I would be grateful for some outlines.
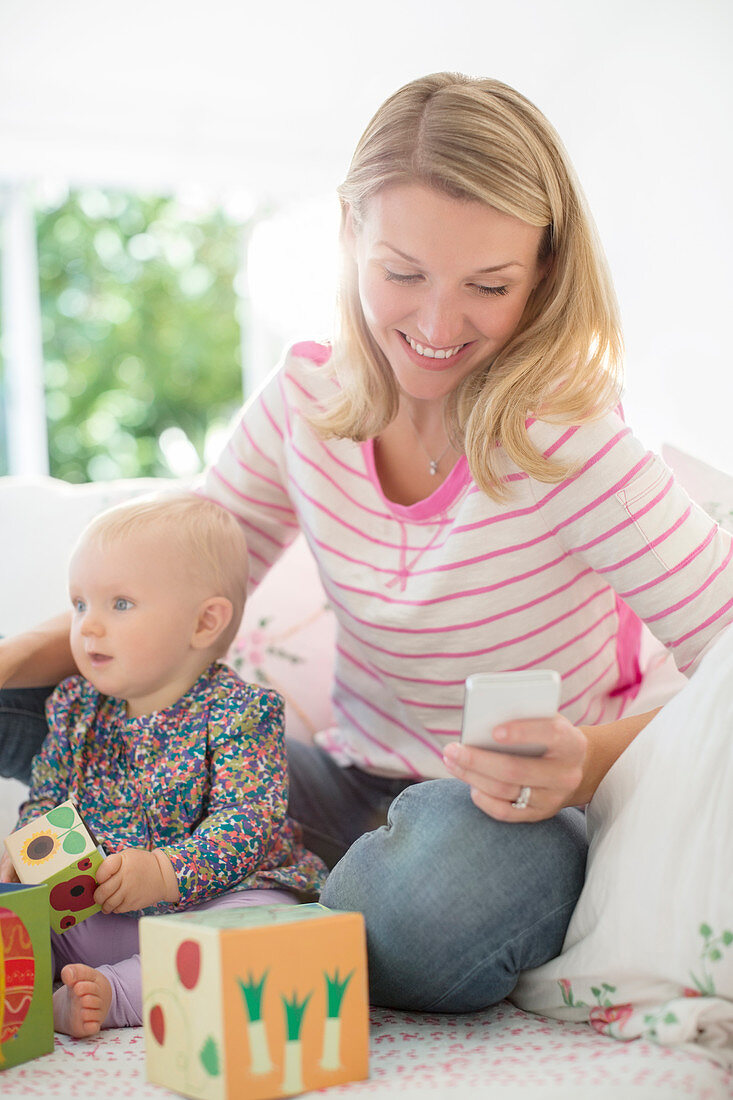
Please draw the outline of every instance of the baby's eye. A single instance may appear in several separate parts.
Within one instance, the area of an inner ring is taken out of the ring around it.
[[[125,611],[133,607],[133,604],[131,600],[124,598],[116,598],[113,605],[114,610],[121,611]]]
[[[77,612],[83,612],[86,608],[85,602],[79,598],[74,598],[71,600],[73,609]]]

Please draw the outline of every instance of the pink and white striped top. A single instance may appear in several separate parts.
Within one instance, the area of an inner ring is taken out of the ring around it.
[[[320,735],[320,742],[339,760],[387,775],[443,777],[442,747],[459,734],[465,676],[477,672],[552,666],[562,675],[562,712],[574,723],[596,723],[616,719],[639,685],[640,616],[673,654],[680,670],[691,672],[706,645],[733,619],[733,546],[731,538],[686,497],[661,459],[644,449],[615,411],[592,423],[570,428],[534,421],[529,428],[533,443],[546,454],[572,461],[576,473],[557,485],[539,484],[506,460],[514,495],[509,503],[495,503],[476,487],[464,457],[430,497],[412,506],[396,505],[384,497],[375,469],[372,441],[320,440],[303,417],[334,385],[318,368],[328,359],[328,347],[299,343],[245,409],[223,453],[207,475],[204,492],[240,517],[247,535],[255,584],[300,529],[305,534],[338,621],[334,701],[337,726]]]

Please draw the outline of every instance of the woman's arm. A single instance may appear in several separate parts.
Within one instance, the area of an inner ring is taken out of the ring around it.
[[[563,432],[563,426],[534,422],[534,443],[542,449],[552,448],[552,458],[569,462],[577,472],[553,487],[529,480],[528,484],[551,535],[580,568],[588,565],[648,627],[671,653],[679,670],[691,677],[706,650],[733,620],[733,538],[688,497],[660,458],[644,448],[618,414],[610,413],[597,420]],[[622,627],[619,642],[621,653],[629,647]]]
[[[56,684],[66,677],[77,672],[71,653],[69,642],[69,631],[70,613],[65,612],[24,633],[0,640],[0,687],[32,687]]]
[[[612,766],[641,731],[661,711],[661,707],[648,712],[601,725],[580,727],[587,740],[587,748],[583,771],[583,778],[568,804],[573,805],[583,805],[589,802],[600,783]]]
[[[470,785],[472,801],[484,812],[498,820],[511,822],[544,820],[553,816],[562,808],[588,803],[603,778],[625,749],[656,714],[657,710],[593,727],[574,727],[565,717],[508,722],[492,732],[495,738],[508,746],[526,744],[545,744],[548,750],[541,758],[467,747],[455,742],[446,747],[444,760],[451,773]],[[521,809],[513,805],[523,787],[531,788],[529,804]]]

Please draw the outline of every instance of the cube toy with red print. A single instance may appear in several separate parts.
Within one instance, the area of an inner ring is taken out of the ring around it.
[[[45,885],[31,886],[3,883],[0,887],[0,1071],[52,1051],[53,1047],[52,998],[52,981],[48,910],[48,890]]]
[[[368,994],[364,919],[360,913],[332,911],[319,904],[248,907],[144,917],[140,924],[147,1079],[198,1100],[270,1100],[368,1077]]]
[[[49,889],[50,923],[53,931],[62,932],[100,910],[93,898],[96,887],[96,871],[106,855],[85,824],[74,801],[68,800],[34,819],[5,839],[5,845],[21,883],[31,885],[45,882]]]

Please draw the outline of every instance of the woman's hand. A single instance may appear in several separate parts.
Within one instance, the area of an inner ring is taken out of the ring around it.
[[[550,719],[537,719],[507,722],[493,731],[493,737],[509,746],[541,743],[548,748],[542,757],[532,757],[471,747],[454,742],[445,747],[444,764],[452,774],[470,785],[472,799],[476,806],[492,818],[508,822],[539,821],[552,817],[562,808],[584,802],[576,796],[584,780],[584,766],[588,744],[586,734],[560,715]]]

